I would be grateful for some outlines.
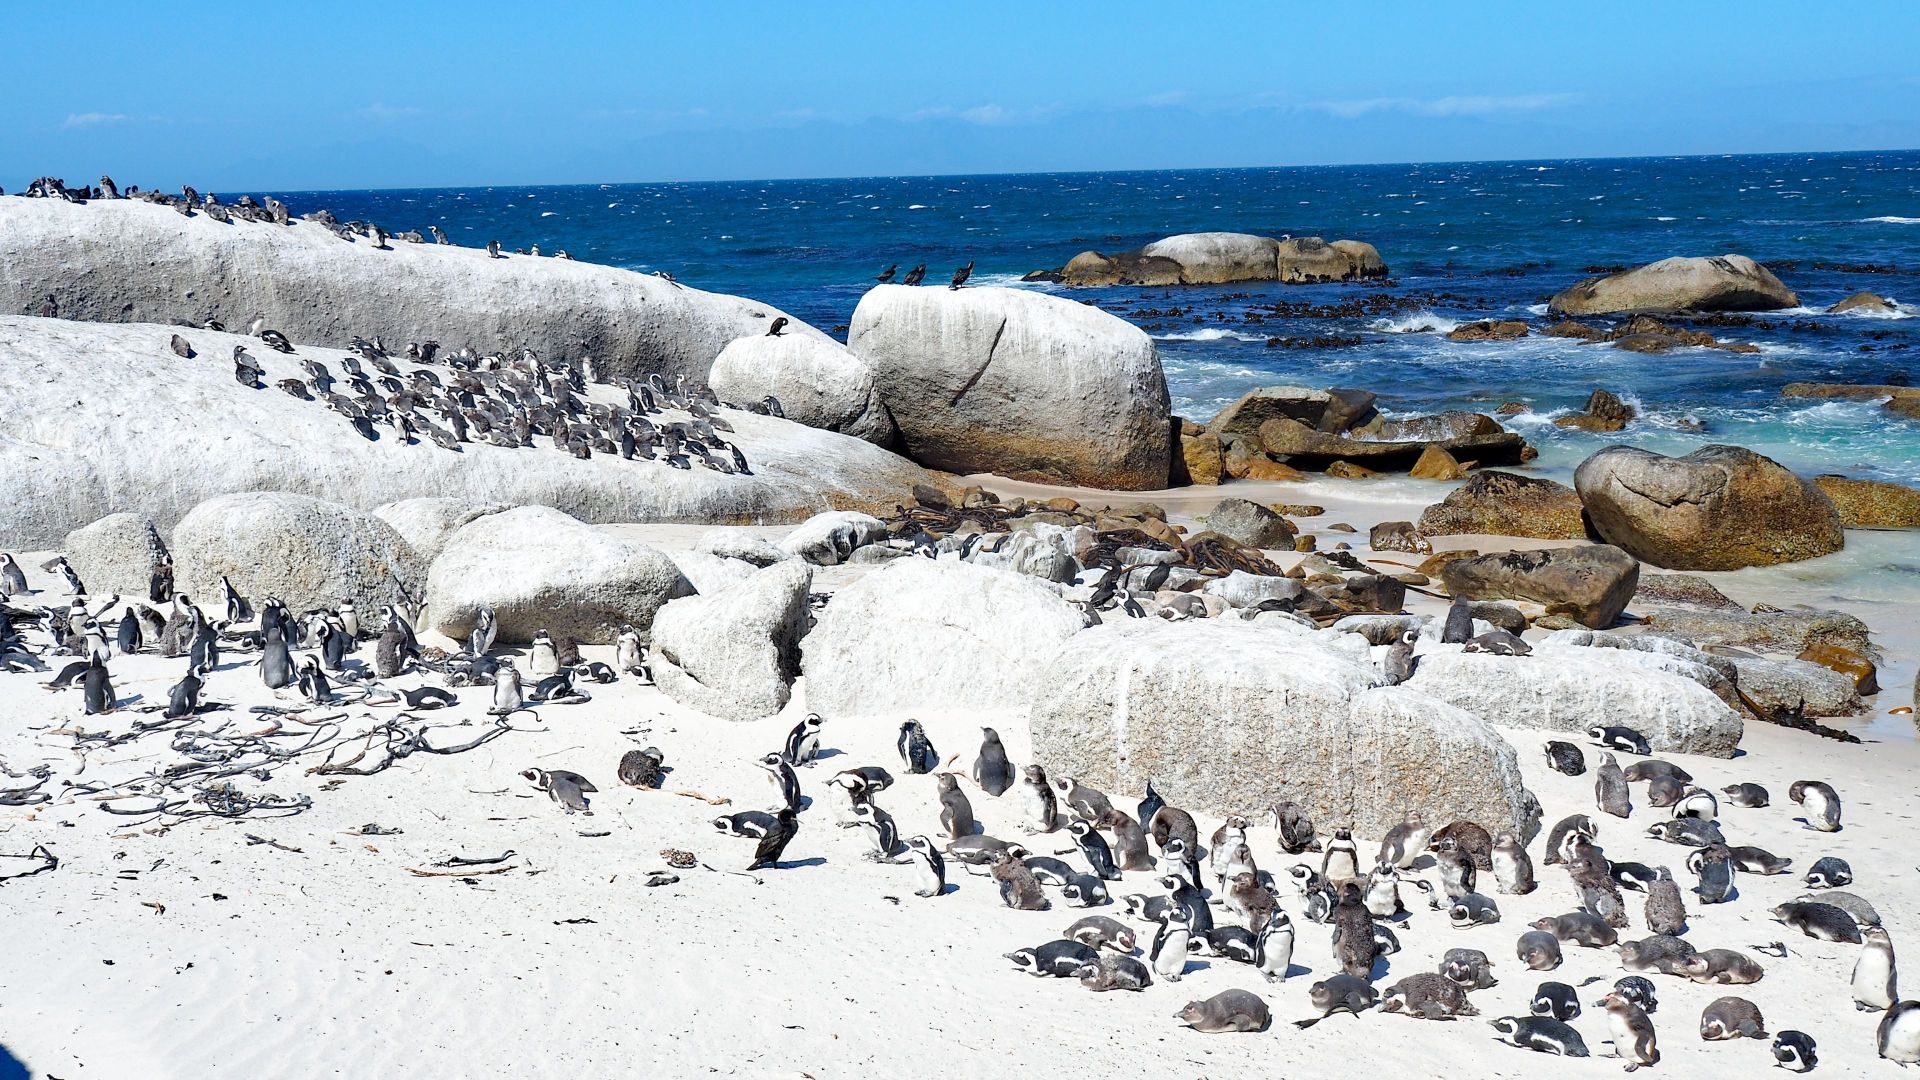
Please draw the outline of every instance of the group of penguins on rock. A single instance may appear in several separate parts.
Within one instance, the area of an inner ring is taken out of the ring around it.
[[[735,430],[720,412],[727,408],[783,418],[781,403],[771,395],[745,407],[720,401],[709,388],[690,386],[683,374],[670,383],[658,373],[623,383],[626,404],[595,402],[586,398],[593,363],[543,360],[530,348],[511,356],[477,353],[470,347],[443,353],[437,341],[411,342],[398,358],[377,338],[354,338],[337,371],[320,359],[300,358],[304,378],[282,378],[273,385],[295,399],[319,403],[343,417],[363,438],[377,440],[376,423],[390,428],[403,444],[425,441],[458,453],[466,443],[485,443],[505,448],[534,447],[536,434],[549,440],[553,448],[585,460],[597,453],[626,459],[659,460],[682,470],[698,465],[725,474],[753,475],[742,447],[720,435]],[[235,345],[232,357],[236,382],[250,389],[265,389],[265,369],[244,345]],[[292,356],[296,349],[283,333],[267,327],[264,313],[254,315],[244,330],[272,350]],[[189,339],[174,333],[168,348],[184,360],[199,356]],[[200,327],[224,332],[218,320],[204,320]],[[667,420],[667,410],[687,414],[684,420]]]

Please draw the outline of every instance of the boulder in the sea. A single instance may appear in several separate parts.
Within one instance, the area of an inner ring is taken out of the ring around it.
[[[1206,518],[1210,530],[1250,547],[1272,550],[1291,550],[1296,530],[1286,518],[1263,505],[1239,498],[1227,498],[1219,501]]]
[[[418,596],[428,577],[426,565],[391,526],[368,512],[304,495],[261,491],[219,496],[198,504],[179,521],[172,532],[176,590],[205,600],[220,597],[223,577],[242,595],[256,599],[272,594],[296,611],[334,606],[347,597],[368,610]]]
[[[1337,433],[1375,417],[1375,395],[1369,391],[1347,388],[1320,390],[1291,386],[1256,387],[1222,409],[1207,425],[1207,430],[1223,438],[1256,436],[1262,424],[1276,418],[1292,419],[1316,430]]]
[[[1424,535],[1486,534],[1551,539],[1585,539],[1587,535],[1580,498],[1574,489],[1547,479],[1496,470],[1482,470],[1439,502],[1425,508],[1419,520],[1419,529]]]
[[[647,545],[586,524],[549,507],[523,506],[474,519],[448,538],[427,577],[428,626],[457,642],[468,637],[482,605],[494,608],[501,642],[527,642],[537,630],[547,629],[554,638],[573,637],[585,644],[609,644],[628,626],[647,634],[658,610],[671,599],[690,594],[693,588],[670,557]]]
[[[1715,257],[1676,257],[1612,274],[1583,280],[1551,298],[1548,310],[1553,315],[1592,315],[1629,312],[1694,310],[1715,311],[1776,310],[1798,306],[1798,298],[1767,269],[1746,256],[1732,254]]]
[[[148,597],[153,576],[169,559],[168,550],[152,520],[140,514],[124,512],[108,515],[67,534],[59,549],[93,598],[116,594],[143,599]]]
[[[718,398],[740,404],[758,403],[770,395],[778,400],[784,417],[811,427],[840,432],[879,445],[889,445],[896,436],[895,425],[876,388],[872,371],[858,355],[831,339],[805,334],[759,335],[736,338],[719,352],[706,379]]]
[[[1405,687],[1388,687],[1369,661],[1366,641],[1355,635],[1315,631],[1284,620],[1208,620],[1159,625],[1131,620],[1094,627],[1057,649],[1031,682],[1033,752],[1051,771],[1108,791],[1139,791],[1149,777],[1169,802],[1215,815],[1290,800],[1301,804],[1314,820],[1377,836],[1415,805],[1437,820],[1472,819],[1494,832],[1512,830],[1526,838],[1538,828],[1540,805],[1524,785],[1513,748],[1473,710],[1452,706]]]
[[[1826,309],[1828,314],[1838,314],[1856,310],[1876,314],[1892,313],[1899,311],[1899,305],[1873,292],[1864,290],[1854,293]]]
[[[386,503],[374,509],[373,514],[393,527],[414,550],[424,565],[431,565],[449,537],[461,527],[479,517],[509,509],[507,505],[477,502],[461,499],[428,496]]]
[[[803,642],[803,663],[809,708],[828,716],[885,714],[908,710],[930,712],[1024,707],[1032,680],[1058,646],[1084,628],[1083,614],[1052,587],[1031,577],[959,562],[910,558],[891,562],[838,591]]]
[[[1081,252],[1058,271],[1040,271],[1026,276],[1031,280],[1049,280],[1073,286],[1215,284],[1249,281],[1308,283],[1383,279],[1389,271],[1372,244],[1351,240],[1325,241],[1319,237],[1275,238],[1233,232],[1207,232],[1173,235],[1138,248],[1108,256],[1096,251]]]
[[[1460,325],[1446,334],[1448,340],[1459,342],[1473,342],[1513,340],[1528,336],[1528,326],[1523,320],[1480,320]]]
[[[1554,422],[1556,426],[1571,428],[1594,433],[1606,433],[1620,431],[1636,417],[1636,409],[1605,389],[1597,388],[1592,391],[1582,412],[1559,417]]]
[[[851,511],[828,511],[814,516],[797,526],[780,541],[780,548],[814,565],[829,566],[844,563],[857,548],[883,541],[887,536],[885,524],[870,515]]]
[[[1126,321],[1091,306],[1035,292],[1003,288],[945,289],[882,285],[867,292],[852,315],[850,349],[872,369],[879,396],[896,423],[906,454],[924,465],[958,473],[991,472],[1017,479],[1121,490],[1164,489],[1170,476],[1171,413],[1165,379],[1151,338]]]
[[[1381,468],[1406,468],[1418,461],[1429,445],[1438,445],[1459,459],[1501,464],[1521,461],[1526,446],[1524,439],[1489,416],[1458,411],[1388,422],[1376,418],[1364,426],[1344,434],[1319,431],[1293,419],[1281,416],[1263,422],[1257,432],[1262,447],[1268,454],[1285,458],[1292,465],[1322,465],[1335,459]]]
[[[1602,630],[1613,625],[1635,593],[1639,577],[1639,561],[1618,548],[1603,544],[1556,548],[1519,550],[1451,561],[1440,572],[1449,594],[1476,599],[1504,599],[1532,601],[1546,606],[1548,614],[1565,614],[1585,626]]]
[[[1605,330],[1572,320],[1562,320],[1551,325],[1541,332],[1544,336],[1570,339],[1588,342],[1604,341],[1608,336]]]
[[[1802,560],[1839,550],[1845,542],[1840,517],[1831,500],[1819,489],[1772,460],[1739,446],[1713,445],[1675,459],[1630,446],[1611,446],[1586,459],[1575,472],[1575,484],[1591,524],[1601,537],[1650,564],[1671,569],[1724,570]]]
[[[686,596],[671,600],[657,611],[652,624],[650,657],[653,680],[668,697],[704,713],[730,720],[751,721],[774,715],[787,705],[793,680],[799,675],[800,642],[808,627],[808,595],[813,568],[795,559],[755,571],[739,582],[710,595]]]
[[[1833,501],[1845,527],[1874,528],[1920,528],[1920,489],[1889,482],[1851,478],[1835,475],[1821,475],[1812,482]]]

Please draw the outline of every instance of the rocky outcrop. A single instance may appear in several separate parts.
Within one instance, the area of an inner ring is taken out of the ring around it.
[[[788,703],[792,682],[799,673],[800,641],[808,626],[808,592],[812,579],[812,568],[796,559],[759,570],[743,580],[712,595],[687,596],[671,600],[657,611],[652,624],[651,673],[661,690],[676,701],[710,715],[736,721],[756,720],[777,714]]]
[[[1559,417],[1554,420],[1555,425],[1595,433],[1607,433],[1620,431],[1638,415],[1635,408],[1621,400],[1618,396],[1604,389],[1597,388],[1591,392],[1583,412]]]
[[[1351,825],[1360,835],[1379,836],[1410,807],[1420,807],[1433,820],[1470,819],[1495,832],[1511,829],[1529,837],[1538,826],[1539,805],[1523,783],[1512,747],[1475,714],[1404,686],[1388,688],[1368,661],[1366,642],[1355,635],[1317,632],[1283,620],[1253,622],[1196,620],[1166,625],[1129,621],[1094,627],[1057,650],[1034,681],[1031,723],[1034,757],[1054,775],[1067,775],[1106,791],[1140,791],[1148,777],[1170,803],[1218,815],[1295,800],[1324,828]]]
[[[1555,315],[1584,315],[1679,310],[1734,311],[1775,310],[1798,306],[1798,298],[1769,271],[1746,256],[1732,254],[1716,257],[1674,257],[1625,271],[1581,281],[1551,298],[1549,312]]]
[[[1748,657],[1733,657],[1731,662],[1737,672],[1737,682],[1741,694],[1764,715],[1795,713],[1810,717],[1856,716],[1866,710],[1852,678],[1818,664],[1798,659],[1778,660]]]
[[[1252,281],[1307,283],[1384,279],[1389,272],[1373,245],[1351,240],[1325,241],[1317,237],[1276,239],[1227,231],[1175,235],[1111,257],[1092,250],[1080,253],[1059,270],[1033,272],[1026,279],[1051,281],[1072,286],[1212,284]]]
[[[714,361],[706,381],[720,399],[742,404],[761,402],[767,396],[777,397],[786,418],[811,427],[840,432],[881,446],[890,445],[897,435],[892,418],[877,393],[871,369],[847,348],[827,338],[805,334],[761,335],[732,340]]]
[[[1456,646],[1437,646],[1420,654],[1413,677],[1404,685],[1473,711],[1500,725],[1582,735],[1593,725],[1626,725],[1645,733],[1654,751],[1732,756],[1745,730],[1740,717],[1705,684],[1715,676],[1709,669],[1657,653],[1556,644],[1550,641],[1536,644],[1529,656],[1510,656],[1460,652]]]
[[[1374,525],[1369,532],[1369,547],[1376,551],[1392,551],[1419,554],[1432,554],[1432,544],[1408,521],[1388,521]]]
[[[373,514],[394,528],[416,553],[424,565],[430,565],[440,552],[448,538],[461,527],[477,518],[510,508],[503,504],[476,503],[458,499],[434,497],[424,497],[388,503],[374,509]]]
[[[860,548],[886,539],[886,526],[878,519],[863,513],[844,511],[833,511],[817,515],[800,524],[779,542],[780,549],[813,565],[830,566],[846,562],[853,552]]]
[[[1672,569],[1724,570],[1802,560],[1839,550],[1845,541],[1840,518],[1831,500],[1819,489],[1768,458],[1740,447],[1715,445],[1676,459],[1628,446],[1608,447],[1589,458],[1577,468],[1574,481],[1592,526],[1604,539],[1652,565]]]
[[[1206,518],[1207,529],[1250,547],[1274,550],[1291,550],[1296,532],[1286,518],[1264,506],[1244,499],[1230,498],[1218,502]]]
[[[1528,335],[1528,325],[1522,320],[1481,320],[1460,325],[1446,334],[1448,340],[1459,342],[1505,341],[1519,339]]]
[[[1217,486],[1226,478],[1223,448],[1220,438],[1210,433],[1204,433],[1196,436],[1179,435],[1180,451],[1173,479],[1174,486],[1198,485]]]
[[[1580,497],[1573,489],[1550,480],[1495,470],[1479,471],[1465,484],[1450,491],[1442,501],[1425,508],[1417,525],[1424,535],[1486,534],[1551,539],[1585,539],[1587,534]]]
[[[133,512],[109,515],[69,533],[58,548],[93,597],[115,594],[144,599],[148,597],[153,573],[167,562],[168,550],[151,520]]]
[[[1530,601],[1544,605],[1549,615],[1563,614],[1588,627],[1602,629],[1612,626],[1636,592],[1639,576],[1639,561],[1610,544],[1514,551],[1450,561],[1440,573],[1449,594],[1474,599],[1505,599]]]
[[[427,576],[426,565],[392,528],[375,516],[344,505],[297,494],[262,491],[219,496],[199,503],[171,531],[176,589],[205,601],[217,600],[225,577],[241,595],[257,599],[272,594],[295,611],[334,606],[347,597],[368,609],[418,595]]]
[[[1223,438],[1231,436],[1256,436],[1261,426],[1269,420],[1283,418],[1295,420],[1317,431],[1341,432],[1372,419],[1376,415],[1373,405],[1376,395],[1364,390],[1339,388],[1320,390],[1292,386],[1256,387],[1221,410],[1207,425],[1208,432]]]
[[[1885,384],[1860,384],[1838,383],[1795,382],[1787,384],[1781,391],[1782,396],[1792,398],[1806,398],[1869,401],[1904,398],[1920,398],[1920,387]]]
[[[1448,481],[1465,479],[1469,474],[1467,469],[1450,453],[1438,444],[1428,443],[1409,471],[1409,477],[1416,479],[1439,480]]]
[[[1899,304],[1870,291],[1859,291],[1834,304],[1825,310],[1830,314],[1837,314],[1855,311],[1872,314],[1891,314],[1899,311]]]
[[[1259,443],[1268,454],[1286,459],[1289,465],[1322,466],[1334,461],[1346,461],[1375,469],[1412,467],[1431,445],[1438,445],[1456,458],[1487,464],[1512,464],[1522,460],[1528,448],[1523,438],[1489,416],[1457,411],[1399,421],[1377,421],[1340,435],[1319,431],[1290,418],[1275,418],[1260,425]]]
[[[467,638],[482,604],[494,608],[501,643],[527,642],[537,630],[548,630],[556,640],[570,636],[588,644],[611,644],[625,626],[647,633],[658,610],[671,599],[692,593],[692,587],[669,557],[644,544],[597,529],[550,507],[524,506],[474,519],[448,538],[426,579],[427,625],[456,642]]]
[[[533,448],[465,442],[454,452],[422,439],[409,446],[383,425],[370,441],[319,402],[237,384],[229,358],[235,346],[248,346],[268,387],[287,379],[304,380],[303,358],[325,363],[338,377],[344,352],[296,343],[296,355],[284,356],[245,336],[146,324],[121,325],[0,315],[0,401],[6,401],[8,420],[0,434],[0,471],[14,479],[8,499],[0,500],[0,542],[29,550],[57,545],[68,531],[113,512],[132,511],[151,517],[164,533],[197,502],[237,491],[279,490],[338,500],[367,510],[397,500],[431,496],[478,504],[548,504],[587,521],[780,523],[831,508],[889,510],[931,475],[895,454],[857,439],[765,416],[722,409],[752,467],[751,476],[594,453],[587,461],[553,449],[543,436]],[[625,404],[625,394],[609,385],[587,384],[588,401]],[[190,340],[198,356],[178,358],[167,345],[175,332]],[[49,200],[4,199],[0,203],[37,203]]]
[[[1877,653],[1871,642],[1869,628],[1858,618],[1845,612],[1802,609],[1786,611],[1746,611],[1738,608],[1720,609],[1664,603],[1643,606],[1636,602],[1636,613],[1644,617],[1651,632],[1681,639],[1703,646],[1728,646],[1796,654],[1818,645],[1834,645],[1867,655]]]
[[[1822,475],[1812,481],[1834,503],[1844,526],[1867,528],[1907,528],[1920,527],[1920,489],[1888,482],[1848,478],[1836,475]]]
[[[189,219],[164,206],[133,200],[72,204],[52,199],[0,199],[0,311],[33,310],[51,292],[65,318],[114,322],[166,322],[215,316],[230,326],[243,326],[256,311],[298,344],[346,345],[355,335],[398,343],[434,339],[451,348],[470,346],[483,353],[531,348],[544,358],[591,356],[601,374],[628,377],[654,372],[700,379],[724,346],[738,337],[761,334],[782,311],[756,301],[682,286],[656,276],[580,261],[512,255],[494,260],[482,249],[391,241],[384,250],[363,238],[348,243],[318,223],[218,222],[199,213]],[[793,320],[788,334],[826,339],[819,331]]]
[[[1083,628],[1082,614],[1051,587],[1030,577],[959,562],[910,558],[894,561],[838,591],[803,642],[803,663],[809,708],[828,716],[1014,708],[1026,705],[1034,676],[1058,646]]]
[[[1151,338],[1128,322],[1090,306],[1035,292],[1001,288],[938,289],[885,285],[867,292],[852,316],[848,346],[871,368],[879,397],[894,418],[906,454],[924,465],[959,473],[990,472],[1016,479],[1114,489],[1164,489],[1170,476],[1171,413],[1165,379]]]

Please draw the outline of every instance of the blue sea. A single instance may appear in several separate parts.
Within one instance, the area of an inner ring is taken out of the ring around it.
[[[1920,423],[1888,417],[1877,404],[1782,399],[1778,391],[1790,381],[1880,382],[1920,368],[1920,239],[1920,152],[1324,167],[327,192],[282,195],[296,213],[321,207],[400,230],[438,224],[459,244],[566,249],[577,258],[645,271],[666,270],[688,285],[758,297],[839,336],[880,269],[928,264],[927,283],[942,286],[956,266],[975,260],[973,282],[1062,292],[1136,322],[1156,338],[1178,412],[1202,421],[1247,389],[1261,385],[1359,386],[1376,391],[1389,415],[1524,402],[1528,411],[1505,419],[1541,447],[1540,469],[1563,479],[1591,451],[1617,440],[1676,454],[1713,441],[1749,445],[1797,469],[1920,482]],[[1766,263],[1800,296],[1802,307],[1702,329],[1761,347],[1751,354],[1692,348],[1652,357],[1537,335],[1515,342],[1450,343],[1444,332],[1474,318],[1525,318],[1543,327],[1546,298],[1595,269],[1733,251]],[[1393,272],[1387,283],[1068,290],[1018,282],[1027,271],[1060,266],[1080,250],[1121,251],[1169,234],[1205,229],[1360,239],[1375,244]],[[1637,404],[1642,418],[1620,436],[1583,435],[1551,425],[1598,385]],[[1862,288],[1912,305],[1898,316],[1825,315],[1825,307]]]

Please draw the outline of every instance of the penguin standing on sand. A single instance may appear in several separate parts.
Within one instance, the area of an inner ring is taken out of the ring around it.
[[[789,766],[812,766],[818,754],[823,718],[818,714],[809,714],[788,733],[782,757]]]
[[[917,869],[915,896],[930,898],[942,895],[946,886],[944,857],[927,836],[919,835],[906,840],[907,852],[892,861],[898,863],[911,864]]]
[[[1789,799],[1805,808],[1805,827],[1812,830],[1826,832],[1838,832],[1841,827],[1841,805],[1839,797],[1833,788],[1824,782],[1801,780],[1791,783],[1789,790]]]
[[[276,626],[269,629],[266,634],[259,665],[263,681],[268,688],[277,690],[292,684],[296,680],[292,659],[282,628]]]
[[[520,674],[510,658],[502,658],[494,675],[494,704],[489,711],[491,715],[504,716],[524,707],[524,691]]]
[[[1091,823],[1077,819],[1069,823],[1069,829],[1095,875],[1104,880],[1120,880],[1122,876],[1114,861],[1110,847]]]
[[[909,775],[925,775],[938,763],[938,757],[921,724],[916,720],[909,719],[901,724],[897,742],[897,749]]]
[[[768,772],[770,782],[778,793],[783,807],[788,811],[798,811],[801,800],[800,784],[796,773],[783,755],[778,753],[768,753],[758,760],[757,765]]]
[[[983,739],[980,750],[973,764],[971,777],[984,790],[997,798],[1014,785],[1012,768],[996,730],[982,727]]]
[[[779,859],[798,831],[798,817],[796,808],[788,807],[777,811],[775,824],[758,843],[753,859],[745,869],[749,871],[760,869],[777,868]]]

